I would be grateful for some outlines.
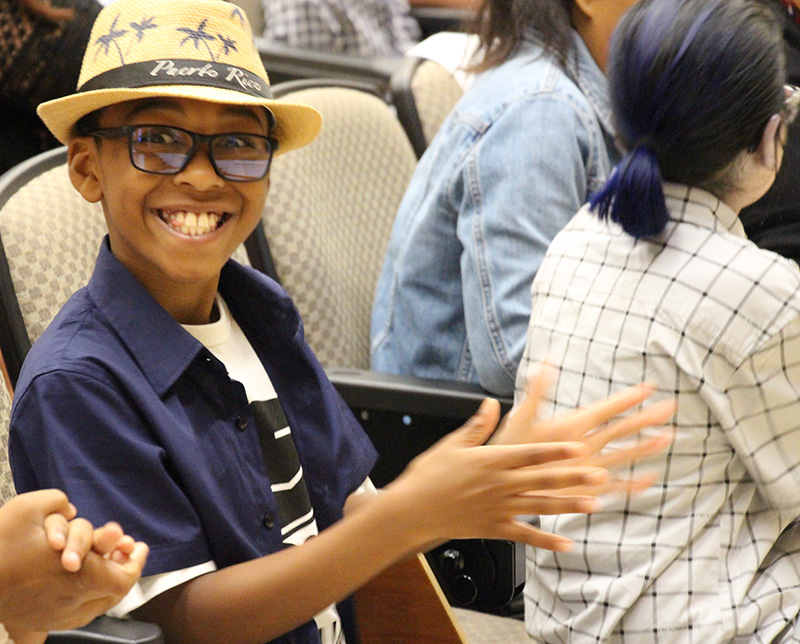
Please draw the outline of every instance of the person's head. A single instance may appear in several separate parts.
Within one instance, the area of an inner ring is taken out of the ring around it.
[[[611,43],[609,81],[613,116],[620,142],[628,152],[601,192],[594,196],[592,204],[602,218],[609,216],[636,238],[660,234],[668,220],[661,180],[703,188],[736,208],[758,198],[769,186],[780,163],[785,122],[789,120],[784,107],[784,58],[781,32],[772,12],[756,0],[643,0],[622,19]]]
[[[543,46],[555,55],[562,67],[566,67],[573,50],[573,30],[577,31],[600,67],[605,68],[608,44],[614,28],[626,10],[638,0],[484,0],[475,20],[470,29],[480,37],[482,61],[474,68],[479,71],[499,65],[511,57],[522,42],[533,34]]]
[[[235,5],[219,0],[118,0],[103,9],[95,22],[82,65],[76,93],[41,105],[38,113],[56,138],[69,145],[69,172],[74,186],[89,201],[103,203],[112,251],[151,292],[183,282],[189,288],[201,283],[214,286],[222,266],[258,223],[268,191],[268,173],[272,156],[303,146],[316,136],[322,121],[315,109],[272,99],[269,82],[244,14]]]

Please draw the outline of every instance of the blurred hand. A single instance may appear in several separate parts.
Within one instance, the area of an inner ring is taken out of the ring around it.
[[[652,484],[654,475],[627,481],[617,481],[610,476],[608,469],[662,451],[673,440],[670,431],[609,454],[601,453],[602,448],[612,440],[635,434],[645,427],[662,424],[675,413],[674,402],[656,404],[631,416],[601,427],[620,413],[639,404],[652,394],[653,388],[647,385],[638,386],[589,406],[544,422],[535,421],[539,401],[548,384],[544,379],[532,379],[528,397],[506,418],[498,431],[499,404],[493,399],[486,399],[477,414],[464,425],[412,461],[402,475],[385,489],[414,516],[413,524],[431,544],[441,539],[466,538],[489,538],[519,541],[538,547],[559,551],[571,548],[571,540],[541,531],[517,518],[524,515],[592,512],[598,507],[596,496],[611,490],[637,490]],[[492,437],[492,444],[483,444]]]

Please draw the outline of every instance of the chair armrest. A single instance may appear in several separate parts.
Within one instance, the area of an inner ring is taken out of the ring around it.
[[[465,420],[475,412],[485,397],[498,397],[503,415],[510,410],[514,400],[509,398],[492,396],[479,386],[471,383],[383,373],[377,371],[339,367],[327,367],[325,373],[345,400],[350,405],[377,407],[389,410],[422,413],[449,418],[459,418]]]
[[[164,639],[160,627],[154,624],[133,620],[119,619],[102,616],[97,618],[87,625],[79,629],[62,631],[53,631],[48,636],[45,644],[164,644]]]

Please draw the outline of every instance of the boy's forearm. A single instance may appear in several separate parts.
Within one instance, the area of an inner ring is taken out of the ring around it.
[[[405,556],[418,550],[431,539],[412,517],[414,509],[395,494],[387,491],[305,544],[202,576],[157,597],[135,612],[135,617],[160,624],[169,644],[184,642],[197,644],[225,641],[259,644],[272,639],[308,621],[327,606],[349,595],[383,570]]]

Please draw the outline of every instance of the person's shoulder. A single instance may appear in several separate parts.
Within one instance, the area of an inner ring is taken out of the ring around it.
[[[464,118],[477,117],[487,121],[491,121],[514,109],[531,111],[538,103],[552,118],[562,114],[569,118],[576,113],[592,113],[592,106],[580,88],[554,57],[546,53],[534,43],[526,43],[513,56],[501,64],[478,74],[474,83],[466,93],[456,109]]]
[[[725,232],[703,239],[703,248],[696,263],[707,266],[704,279],[695,279],[691,286],[696,292],[702,286],[702,304],[698,311],[698,317],[702,313],[708,327],[717,329],[719,344],[725,346],[732,359],[744,359],[791,325],[800,324],[800,268],[796,263],[768,250],[760,248],[750,241],[736,234]]]
[[[76,292],[60,310],[38,339],[36,339],[25,358],[16,389],[21,392],[33,379],[47,373],[65,371],[96,371],[98,365],[107,362],[113,362],[113,356],[118,353],[117,340],[115,335],[109,327],[88,294],[87,288],[83,288]]]

